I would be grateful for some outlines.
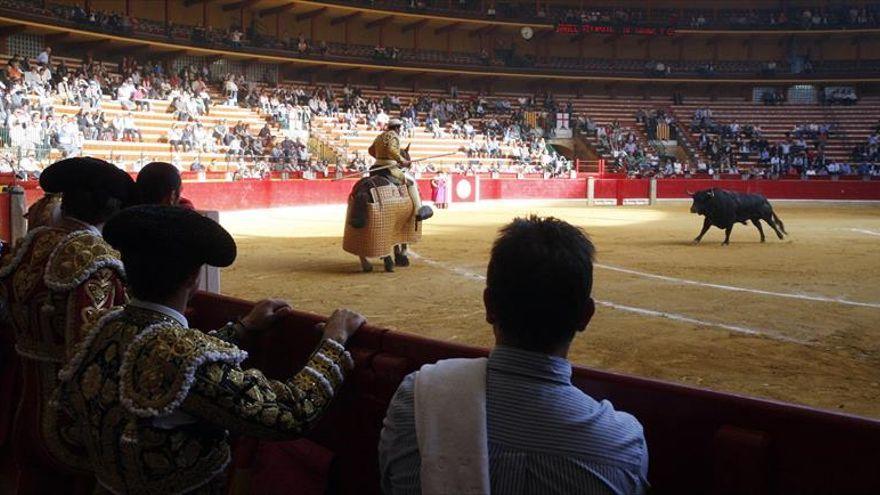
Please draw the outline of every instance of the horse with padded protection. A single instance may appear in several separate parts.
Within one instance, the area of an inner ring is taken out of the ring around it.
[[[354,186],[349,196],[343,245],[343,249],[359,257],[363,271],[370,272],[374,268],[368,258],[377,257],[382,259],[386,271],[391,272],[395,266],[409,266],[408,244],[419,241],[421,237],[421,222],[415,218],[414,206],[405,185],[400,185],[384,174],[373,173],[368,177],[361,178]],[[409,161],[409,146],[400,152]]]

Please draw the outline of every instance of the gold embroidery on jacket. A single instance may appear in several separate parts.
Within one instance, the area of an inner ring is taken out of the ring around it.
[[[90,326],[96,322],[100,316],[101,311],[112,306],[113,302],[116,298],[116,276],[114,272],[107,267],[96,272],[95,275],[86,281],[84,287],[85,293],[89,301],[88,305],[82,308],[80,316],[84,327]]]
[[[119,260],[119,253],[114,250],[99,236],[88,230],[72,232],[55,250],[46,268],[46,281],[49,286],[70,288],[71,285],[77,285],[86,279],[96,267],[100,267],[108,263],[116,265],[121,274],[121,264]]]
[[[286,381],[272,381],[255,369],[242,370],[237,363],[242,356],[234,345],[190,329],[178,327],[157,313],[127,306],[118,319],[98,323],[86,341],[63,385],[68,403],[84,426],[83,433],[96,473],[102,484],[117,492],[127,492],[135,495],[148,493],[215,492],[230,455],[226,430],[269,438],[295,437],[313,425],[332,398],[339,381],[317,370],[335,365],[345,369],[348,355],[324,343],[317,352],[326,357],[312,357],[306,369]],[[175,416],[185,424],[181,427],[157,427],[152,421]]]

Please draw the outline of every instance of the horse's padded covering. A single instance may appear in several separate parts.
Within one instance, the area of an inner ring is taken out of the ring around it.
[[[372,201],[366,204],[366,225],[361,228],[353,228],[350,221],[355,207],[355,196],[349,196],[342,249],[352,254],[368,258],[390,256],[394,245],[405,243],[417,243],[422,235],[421,222],[416,221],[412,201],[405,186],[387,185],[373,188],[371,192]]]

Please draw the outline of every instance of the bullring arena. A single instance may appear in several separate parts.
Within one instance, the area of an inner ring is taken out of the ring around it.
[[[862,0],[0,0],[0,493],[163,493],[390,495],[591,493],[877,495],[880,489],[880,3]],[[531,215],[559,218],[585,231],[597,248],[593,268],[596,314],[565,352],[566,324],[583,324],[586,246],[566,225],[542,225],[515,245],[551,283],[539,290],[512,275],[486,292],[497,310],[490,326],[483,300],[492,243],[510,220]],[[523,300],[540,301],[542,322],[509,328]],[[695,197],[708,224],[733,226],[729,246],[716,226],[695,244],[705,218],[690,211]],[[787,233],[778,240],[767,200]],[[408,241],[409,265],[391,249]],[[763,220],[766,243],[752,223]]]
[[[702,222],[689,212],[690,202],[677,201],[656,206],[586,206],[585,201],[506,200],[453,206],[425,224],[422,243],[414,245],[414,265],[391,272],[361,273],[357,258],[341,250],[341,232],[346,213],[342,206],[309,206],[222,213],[220,222],[234,234],[241,250],[237,263],[221,275],[223,292],[246,299],[281,296],[290,300],[298,309],[321,314],[341,305],[362,311],[372,323],[436,339],[487,347],[493,344],[491,329],[485,322],[482,301],[486,263],[497,229],[515,217],[529,214],[552,215],[578,225],[590,234],[598,249],[594,288],[600,310],[586,332],[577,338],[569,356],[577,364],[738,393],[876,417],[880,414],[880,348],[874,326],[880,312],[880,207],[873,204],[836,204],[824,202],[777,202],[775,208],[791,236],[782,242],[771,235],[763,245],[754,226],[735,226],[730,246],[721,246],[723,231],[713,228],[700,245],[690,244]]]

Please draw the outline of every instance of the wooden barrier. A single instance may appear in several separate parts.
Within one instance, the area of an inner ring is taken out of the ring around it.
[[[11,215],[11,195],[5,187],[3,191],[0,195],[0,240],[4,243],[8,243],[12,240]]]
[[[574,367],[573,383],[596,399],[609,399],[617,408],[635,415],[644,427],[650,454],[649,478],[655,493],[763,493],[858,494],[880,493],[880,472],[877,468],[880,421],[777,402],[711,391],[583,367]],[[333,452],[332,486],[335,494],[380,494],[376,446],[385,410],[402,377],[424,364],[445,358],[485,356],[488,350],[439,341],[367,326],[348,344],[357,365],[334,405],[308,438]],[[248,363],[277,378],[290,377],[305,361],[321,337],[314,327],[323,317],[297,312],[276,328],[243,345],[252,353]],[[193,301],[188,315],[193,325],[206,331],[247,312],[250,302],[201,293]]]
[[[207,265],[203,265],[199,280],[199,290],[211,293],[220,294],[220,270],[219,268]],[[218,223],[220,222],[219,216],[219,212],[215,211],[201,211],[202,214]]]

